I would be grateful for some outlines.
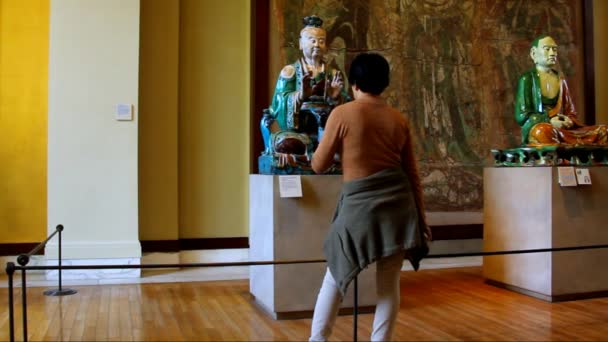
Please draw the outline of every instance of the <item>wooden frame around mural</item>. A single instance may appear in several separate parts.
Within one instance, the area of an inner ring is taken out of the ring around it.
[[[250,174],[258,174],[258,165],[257,161],[264,148],[264,145],[259,124],[261,120],[263,109],[267,108],[270,99],[269,88],[269,66],[268,62],[269,56],[269,22],[270,0],[251,0],[251,27],[250,31],[251,39],[251,45],[250,82],[251,86],[250,113]]]
[[[584,0],[583,5],[583,16],[584,56],[584,63],[585,75],[584,79],[585,97],[585,124],[592,125],[596,123],[595,85],[595,74],[594,51],[594,35],[593,28],[594,24],[593,15],[593,0]]]

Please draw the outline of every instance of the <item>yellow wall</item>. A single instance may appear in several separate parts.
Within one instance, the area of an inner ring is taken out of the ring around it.
[[[140,25],[139,136],[139,171],[139,236],[141,240],[177,240],[179,235],[178,190],[178,108],[179,32],[179,2],[172,0],[146,0],[141,2]]]
[[[38,242],[44,240],[47,229],[47,188],[46,177],[47,155],[48,56],[49,50],[49,0],[0,0],[0,135],[1,139],[0,148],[0,243]]]
[[[248,179],[249,165],[250,41],[250,0],[182,0],[180,4],[179,101],[179,194],[180,238],[223,237],[248,237]]]
[[[593,0],[594,18],[594,55],[596,77],[595,80],[596,123],[600,124],[608,124],[608,36],[608,1],[604,0]]]

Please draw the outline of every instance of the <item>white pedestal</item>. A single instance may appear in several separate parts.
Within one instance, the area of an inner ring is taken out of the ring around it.
[[[573,187],[561,187],[558,182],[557,167],[509,167],[505,168],[485,168],[484,173],[484,251],[495,251],[537,249],[608,244],[608,208],[605,203],[608,196],[608,167],[589,167],[593,184]],[[492,256],[484,257],[483,274],[492,283],[549,301],[557,301],[608,295],[608,273],[606,269],[608,248],[583,250]]]
[[[261,261],[280,261],[325,259],[323,252],[323,242],[328,231],[341,188],[341,176],[317,175],[301,176],[303,198],[281,198],[279,194],[279,176],[267,175],[250,175],[250,217],[249,224],[250,260]],[[275,265],[250,267],[250,290],[258,303],[276,319],[311,317],[326,268],[326,263]],[[369,312],[375,304],[376,299],[375,282],[375,264],[359,274],[359,307],[362,312]],[[352,282],[342,304],[342,313],[347,312],[353,307]]]

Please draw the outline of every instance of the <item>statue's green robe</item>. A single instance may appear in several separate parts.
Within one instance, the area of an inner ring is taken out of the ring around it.
[[[519,78],[515,101],[515,117],[516,121],[522,128],[522,145],[528,144],[529,133],[533,126],[542,122],[550,122],[550,118],[556,115],[561,114],[568,116],[574,123],[573,129],[585,126],[578,120],[577,113],[566,82],[560,73],[560,92],[558,93],[557,104],[552,108],[543,107],[540,82],[540,75],[535,68],[526,72]]]
[[[280,130],[298,130],[298,114],[301,104],[298,98],[301,87],[300,81],[305,73],[301,59],[290,65],[296,70],[290,77],[284,77],[283,72],[278,78],[272,100],[271,109],[274,117],[278,124]],[[335,70],[326,65],[326,70],[316,76],[314,82],[318,83],[325,79],[325,86],[331,81],[330,77],[334,74]],[[339,104],[346,102],[349,97],[344,91],[339,98],[335,101],[325,96],[323,100],[327,106],[334,107]],[[322,91],[325,89],[318,89]],[[323,95],[322,93],[316,95]]]

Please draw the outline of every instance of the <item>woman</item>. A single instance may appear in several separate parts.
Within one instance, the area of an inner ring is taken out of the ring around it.
[[[311,330],[310,341],[323,341],[329,338],[341,300],[350,282],[363,269],[373,262],[377,262],[376,280],[377,288],[377,303],[371,341],[390,340],[394,324],[399,308],[399,275],[404,257],[408,257],[416,270],[420,261],[428,252],[426,240],[431,238],[430,231],[425,222],[421,188],[414,155],[412,139],[408,121],[402,114],[388,105],[380,96],[389,83],[389,64],[383,57],[377,54],[359,54],[352,62],[349,73],[349,79],[354,95],[354,101],[336,107],[329,117],[324,135],[312,159],[312,167],[316,173],[321,173],[331,166],[335,153],[340,153],[343,170],[343,183],[342,193],[323,249],[329,265],[316,302]]]

